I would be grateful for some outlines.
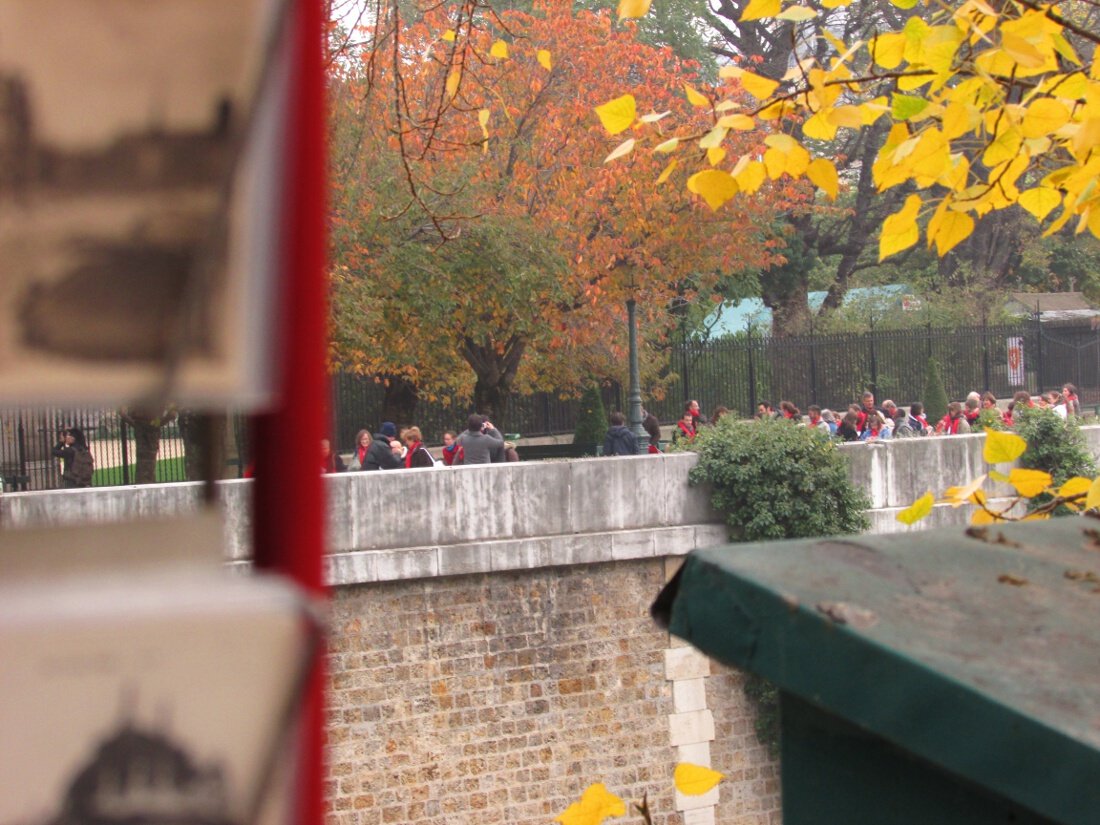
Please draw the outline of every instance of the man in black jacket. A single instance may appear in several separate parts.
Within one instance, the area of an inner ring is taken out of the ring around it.
[[[391,422],[384,422],[379,433],[374,435],[371,445],[368,450],[364,464],[364,470],[396,469],[402,466],[400,458],[393,453],[391,442],[397,435],[395,425]]]
[[[633,455],[637,454],[637,441],[634,434],[625,424],[625,416],[622,412],[616,411],[609,416],[611,425],[606,434],[603,449],[603,456],[612,456]]]

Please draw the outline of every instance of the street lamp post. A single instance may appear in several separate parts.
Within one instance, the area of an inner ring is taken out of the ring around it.
[[[627,301],[627,309],[629,332],[629,351],[630,383],[628,399],[630,428],[636,437],[637,451],[641,453],[647,452],[648,435],[643,426],[638,348],[637,346],[636,303],[632,295]]]

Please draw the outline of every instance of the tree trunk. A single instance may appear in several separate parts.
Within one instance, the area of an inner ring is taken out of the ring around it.
[[[415,422],[415,414],[419,399],[419,391],[417,385],[406,376],[398,375],[394,376],[385,376],[384,395],[382,409],[382,421],[390,421],[395,423],[399,429],[404,426],[412,426]],[[376,422],[379,427],[381,422]]]
[[[503,414],[526,346],[526,339],[514,334],[503,347],[497,347],[493,341],[476,342],[468,338],[463,339],[462,355],[474,371],[477,378],[474,391],[475,411],[491,418],[498,425]]]
[[[185,468],[186,476],[189,481],[204,481],[209,473],[212,479],[226,478],[226,436],[228,423],[224,415],[206,415],[187,410],[180,410],[178,422],[184,448]],[[205,467],[208,459],[211,467]]]
[[[175,413],[162,411],[154,412],[132,410],[122,414],[134,431],[136,453],[135,484],[151,484],[156,482],[156,466],[162,427],[175,417]]]

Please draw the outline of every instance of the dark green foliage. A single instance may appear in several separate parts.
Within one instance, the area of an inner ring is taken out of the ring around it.
[[[1059,486],[1070,478],[1077,476],[1092,478],[1098,474],[1096,463],[1086,445],[1075,419],[1064,420],[1050,409],[1022,407],[1015,408],[1014,422],[1016,431],[1029,445],[1019,461],[1021,467],[1042,470],[1051,474],[1055,486]],[[1039,503],[1038,497],[1033,502]]]
[[[711,503],[724,515],[734,541],[746,541],[823,536],[856,533],[870,526],[864,512],[870,505],[866,495],[849,482],[847,461],[828,435],[784,421],[746,423],[723,419],[718,426],[704,429],[690,448],[700,453],[700,460],[689,476],[692,483],[712,485]]]
[[[976,426],[972,427],[972,432],[977,433],[984,432],[985,427],[998,431],[1002,431],[1007,429],[999,410],[993,409],[983,409],[980,413]]]
[[[743,691],[756,710],[756,717],[754,721],[754,729],[759,742],[768,746],[772,758],[779,758],[779,741],[780,725],[778,701],[778,689],[771,682],[756,674],[745,671],[744,678]]]
[[[926,372],[926,378],[923,401],[927,420],[933,426],[947,413],[948,401],[947,395],[937,362],[929,357]]]
[[[607,414],[605,410],[599,390],[595,385],[591,385],[585,391],[581,399],[577,422],[572,443],[580,445],[595,445],[602,444],[608,429]]]

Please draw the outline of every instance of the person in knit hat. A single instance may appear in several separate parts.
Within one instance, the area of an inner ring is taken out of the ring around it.
[[[402,466],[402,460],[393,452],[391,441],[396,438],[397,432],[394,423],[386,421],[382,424],[379,433],[375,434],[367,455],[364,470],[396,469]]]

